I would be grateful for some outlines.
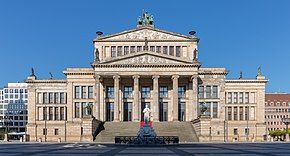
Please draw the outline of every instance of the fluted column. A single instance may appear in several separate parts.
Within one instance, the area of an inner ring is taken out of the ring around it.
[[[174,75],[172,76],[173,84],[173,94],[172,99],[173,97],[172,102],[173,114],[172,114],[173,116],[172,117],[173,121],[178,121],[178,81],[179,75]]]
[[[113,75],[114,83],[114,121],[120,121],[119,114],[120,116],[119,111],[119,90],[120,86],[119,85],[120,77],[119,75],[115,75],[114,77]]]
[[[133,121],[139,121],[139,117],[140,113],[139,108],[140,103],[139,102],[139,80],[140,76],[139,75],[135,75],[133,76],[134,82],[134,93],[133,97],[134,95],[133,99],[134,97],[133,101],[134,99],[133,104]]]
[[[152,77],[153,81],[153,103],[152,107],[153,111],[153,121],[159,121],[159,84],[158,80],[160,76],[156,75],[155,75]]]
[[[188,114],[188,118],[187,121],[190,121],[197,118],[198,116],[198,105],[199,107],[198,100],[198,77],[199,76],[195,75],[191,77],[192,82],[192,86],[190,91],[189,100],[190,101],[189,104],[186,109],[186,113]]]
[[[95,93],[94,91],[95,97],[95,104],[93,106],[93,116],[98,120],[100,120],[100,77],[101,79],[100,75],[96,75],[94,76],[95,80]]]

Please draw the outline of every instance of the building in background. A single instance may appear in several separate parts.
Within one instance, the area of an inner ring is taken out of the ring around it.
[[[90,68],[67,68],[64,72],[67,78],[62,80],[48,79],[41,80],[36,78],[34,72],[27,78],[29,99],[27,132],[31,141],[41,140],[46,141],[93,141],[92,133],[96,130],[95,120],[105,122],[105,129],[95,139],[101,142],[113,142],[116,135],[136,135],[138,128],[138,123],[143,120],[143,110],[146,105],[150,108],[153,122],[158,135],[176,135],[180,137],[180,142],[202,141],[263,141],[266,134],[265,117],[265,85],[267,81],[259,68],[257,76],[251,79],[244,79],[241,74],[240,79],[226,79],[227,72],[226,68],[212,68],[202,67],[198,59],[199,54],[198,47],[199,39],[192,30],[188,36],[155,28],[152,16],[145,12],[138,20],[137,28],[110,35],[103,36],[101,32],[97,32],[98,37],[94,39],[94,59]]]
[[[25,83],[8,83],[8,86],[6,86],[2,89],[0,89],[0,128],[3,129],[7,129],[9,133],[14,134],[25,132],[25,127],[27,123],[27,101],[28,97],[27,90],[27,84]]]
[[[265,120],[267,127],[268,132],[271,131],[273,131],[279,129],[281,130],[286,129],[286,126],[282,121],[283,118],[290,118],[290,94],[282,93],[267,93],[265,97]]]

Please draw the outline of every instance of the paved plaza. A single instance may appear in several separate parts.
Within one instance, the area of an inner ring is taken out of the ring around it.
[[[24,156],[33,155],[37,156],[42,155],[54,155],[52,156],[61,155],[125,155],[164,155],[168,156],[177,155],[268,155],[272,156],[281,155],[289,155],[290,149],[290,143],[222,143],[218,144],[214,143],[204,143],[186,144],[167,146],[146,146],[148,147],[119,146],[112,144],[77,143],[76,143],[0,143],[0,156],[19,156],[26,155]]]

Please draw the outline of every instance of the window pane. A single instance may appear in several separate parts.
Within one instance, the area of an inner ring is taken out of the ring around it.
[[[80,118],[80,104],[81,103],[77,102],[75,104],[75,118]]]
[[[215,118],[219,117],[218,116],[218,103],[217,102],[213,102],[213,113],[212,117]]]
[[[161,86],[159,89],[159,94],[160,98],[164,98],[168,97],[168,87],[166,86]]]
[[[204,86],[199,86],[198,93],[199,98],[204,98]]]
[[[206,98],[211,98],[211,86],[206,86]]]
[[[93,86],[89,86],[88,89],[89,94],[88,92],[88,98],[92,99],[93,97]]]
[[[109,85],[106,89],[106,97],[110,99],[113,99],[114,97],[114,87],[110,86]]]
[[[163,54],[168,54],[168,47],[167,46],[163,46]]]
[[[130,49],[130,53],[135,53],[136,51],[136,47],[135,46],[131,46]]]
[[[116,57],[116,48],[117,47],[113,46],[111,48],[111,57]]]
[[[129,52],[129,46],[124,46],[124,55],[128,54]]]
[[[169,55],[175,56],[174,55],[174,46],[170,46],[169,49]]]
[[[180,46],[176,46],[176,57],[180,57],[181,55],[180,50]]]

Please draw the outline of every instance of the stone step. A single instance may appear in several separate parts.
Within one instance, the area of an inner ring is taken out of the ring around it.
[[[198,142],[198,139],[194,129],[191,122],[153,122],[153,127],[158,136],[178,136],[181,143],[182,142]],[[115,135],[116,136],[137,136],[137,135],[139,128],[139,122],[106,122],[104,125],[105,129],[97,136],[95,141],[98,142],[114,142]]]

